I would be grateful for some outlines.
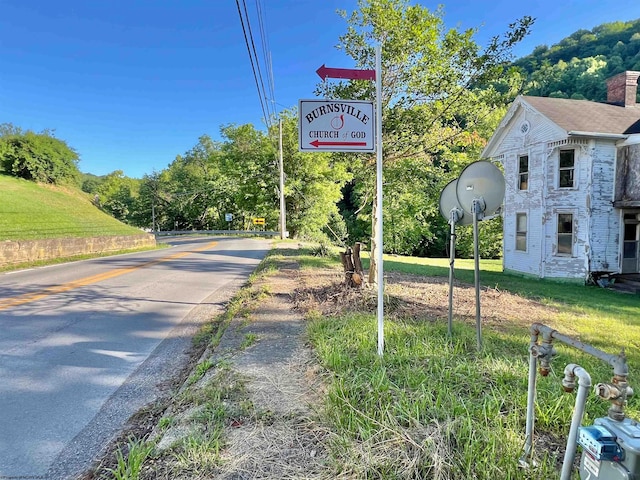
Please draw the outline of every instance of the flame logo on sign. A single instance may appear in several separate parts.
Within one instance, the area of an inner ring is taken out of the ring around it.
[[[331,121],[331,126],[336,130],[337,130],[341,129],[344,125],[344,115],[334,117]]]

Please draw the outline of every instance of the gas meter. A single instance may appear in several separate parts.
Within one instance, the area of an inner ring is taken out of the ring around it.
[[[640,424],[632,419],[626,418],[620,421],[605,417],[596,419],[593,426],[579,427],[577,442],[583,449],[580,465],[580,479],[585,480],[640,480]]]

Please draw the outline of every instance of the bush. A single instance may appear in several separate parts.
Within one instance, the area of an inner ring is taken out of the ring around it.
[[[0,137],[0,167],[6,174],[25,179],[45,183],[57,184],[66,183],[78,183],[80,175],[77,165],[79,159],[78,154],[63,141],[55,138],[46,132],[36,133],[29,131],[25,133],[21,133]]]

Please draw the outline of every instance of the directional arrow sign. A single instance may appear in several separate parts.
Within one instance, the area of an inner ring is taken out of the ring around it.
[[[314,147],[329,146],[336,146],[355,147],[360,146],[365,147],[367,142],[323,142],[316,140],[309,143]]]
[[[375,151],[374,118],[373,102],[350,100],[299,100],[299,151],[326,151],[347,152],[351,151],[370,152]]]
[[[327,78],[359,80],[375,80],[375,70],[368,70],[348,69],[327,67],[323,64],[316,72],[324,81]]]

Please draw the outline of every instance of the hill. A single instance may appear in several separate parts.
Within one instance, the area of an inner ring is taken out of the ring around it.
[[[0,174],[0,240],[26,240],[56,238],[107,236],[114,235],[134,235],[142,233],[139,229],[125,225],[97,208],[87,194],[71,187],[57,187],[44,185]]]
[[[640,70],[640,19],[629,21],[621,21],[602,24],[590,30],[580,29],[553,46],[543,45],[536,47],[532,53],[514,62],[514,66],[521,70],[524,78],[523,93],[528,95],[565,98],[584,99],[602,102],[606,100],[606,79],[626,70]]]

